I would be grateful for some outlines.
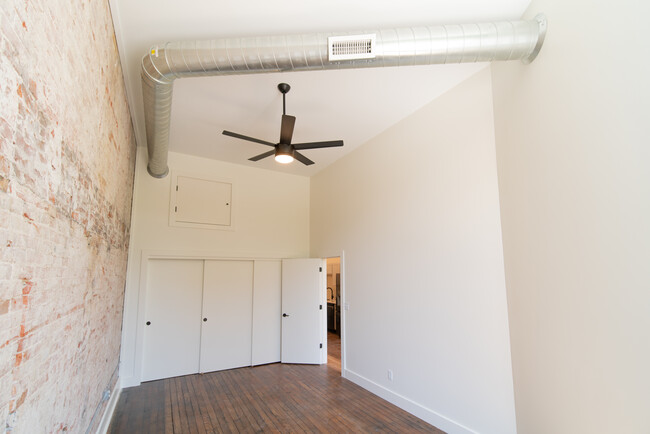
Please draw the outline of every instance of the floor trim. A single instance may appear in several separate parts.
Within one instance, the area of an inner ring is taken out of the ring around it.
[[[402,409],[412,414],[442,430],[450,434],[477,434],[476,432],[432,410],[425,407],[420,404],[394,392],[346,368],[343,372],[343,377]]]
[[[99,434],[107,434],[110,423],[118,401],[121,394],[122,388],[120,384],[120,379],[118,378],[114,388],[111,392],[111,396],[109,402],[100,422],[99,426],[96,433]]]

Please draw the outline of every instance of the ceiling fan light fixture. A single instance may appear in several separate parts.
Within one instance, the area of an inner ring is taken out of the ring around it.
[[[290,163],[294,161],[294,159],[291,155],[283,154],[276,154],[275,157],[275,161],[279,163],[286,164]]]
[[[294,161],[294,151],[293,147],[289,144],[279,143],[276,147],[275,157],[275,161],[279,163],[286,164],[290,163]]]

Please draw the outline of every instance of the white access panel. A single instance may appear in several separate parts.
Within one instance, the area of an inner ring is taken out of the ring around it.
[[[200,372],[208,372],[229,369],[251,365],[253,284],[253,261],[206,260],[203,285],[203,317],[201,335],[200,366]]]
[[[178,175],[176,179],[177,188],[175,193],[176,201],[174,207],[174,216],[175,222],[223,226],[231,226],[231,214],[232,184],[218,181]]]
[[[150,259],[148,265],[144,325],[142,381],[147,381],[196,373],[199,371],[199,356],[201,321],[201,299],[203,280],[203,260],[176,260]]]
[[[254,266],[253,315],[252,352],[252,365],[257,365],[277,362],[281,361],[281,294],[281,260],[256,260]]]
[[[282,350],[281,359],[282,363],[321,364],[321,321],[324,310],[319,309],[322,303],[321,274],[319,270],[323,264],[323,259],[282,259]]]

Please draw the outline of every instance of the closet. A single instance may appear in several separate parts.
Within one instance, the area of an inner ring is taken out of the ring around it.
[[[280,361],[281,341],[281,260],[212,260],[190,259],[150,259],[147,263],[145,309],[143,334],[142,381],[147,381],[202,372],[208,372]]]

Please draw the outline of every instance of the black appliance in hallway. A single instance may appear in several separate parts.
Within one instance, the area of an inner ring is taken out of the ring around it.
[[[340,273],[335,273],[335,286],[333,287],[327,286],[327,323],[328,331],[335,333],[340,336],[340,318],[341,314],[340,307]]]

